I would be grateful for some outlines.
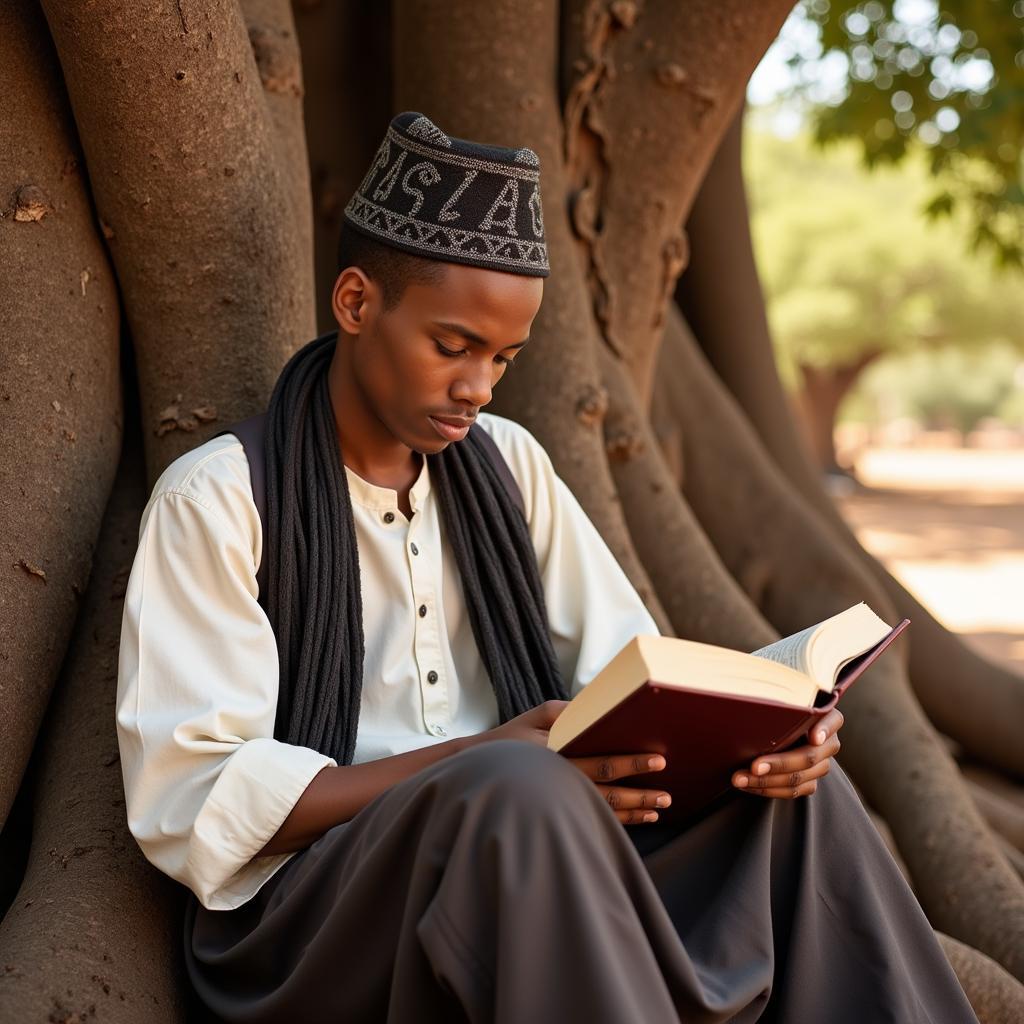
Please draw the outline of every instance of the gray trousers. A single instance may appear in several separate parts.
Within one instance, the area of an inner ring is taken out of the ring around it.
[[[479,745],[432,765],[387,791],[287,863],[248,903],[232,911],[208,911],[191,896],[186,917],[186,963],[199,998],[224,1021],[520,1024],[779,1021],[788,1024],[881,1024],[885,1022],[977,1022],[922,911],[871,824],[847,778],[836,765],[812,797],[784,802],[735,793],[685,829],[667,824],[622,827],[591,781],[561,756],[524,741],[497,741]]]

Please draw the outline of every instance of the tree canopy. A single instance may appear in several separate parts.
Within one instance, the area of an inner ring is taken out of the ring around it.
[[[868,166],[900,162],[917,147],[924,147],[935,182],[922,207],[930,216],[941,217],[959,209],[966,212],[971,247],[991,253],[998,263],[1024,268],[1024,153],[1020,117],[1024,99],[1024,2],[1020,0],[931,0],[872,0],[855,4],[805,0],[797,12],[819,28],[818,43],[790,49],[788,61],[797,73],[793,91],[814,98],[814,136],[821,143],[853,138]],[[826,63],[840,82],[829,96],[821,97],[818,71]]]
[[[868,354],[904,352],[923,347],[950,347],[980,350],[997,344],[1024,348],[1024,291],[1015,272],[993,272],[986,262],[966,257],[959,242],[966,217],[963,211],[942,222],[927,221],[918,211],[932,184],[925,157],[910,153],[900,168],[866,169],[859,160],[857,144],[848,140],[817,153],[807,135],[789,140],[749,131],[745,167],[752,203],[752,230],[782,371],[791,379],[795,363],[823,367],[849,364]]]

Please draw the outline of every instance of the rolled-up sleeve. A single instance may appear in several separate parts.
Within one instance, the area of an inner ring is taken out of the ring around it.
[[[126,591],[119,656],[117,726],[129,828],[150,863],[185,885],[210,909],[229,909],[245,903],[292,855],[254,857],[277,830],[316,773],[336,761],[309,748],[279,742],[273,738],[278,688],[278,657],[273,631],[258,601],[252,536],[225,518],[202,494],[188,488],[158,489],[143,514],[138,548]]]

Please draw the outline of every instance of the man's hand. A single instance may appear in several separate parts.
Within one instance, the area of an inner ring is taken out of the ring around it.
[[[612,808],[622,824],[636,824],[654,822],[659,816],[656,808],[670,806],[671,796],[665,791],[611,785],[607,783],[624,777],[664,769],[666,762],[662,755],[653,753],[566,758],[596,784],[599,792]]]
[[[602,797],[607,801],[623,825],[657,821],[658,815],[654,808],[668,806],[671,801],[669,794],[659,790],[644,790],[607,784],[626,776],[664,769],[665,758],[656,754],[639,754],[576,758],[566,759],[595,782]],[[568,702],[557,700],[549,700],[480,736],[489,739],[518,739],[547,747],[549,729]]]
[[[815,792],[818,779],[829,773],[832,757],[841,749],[837,733],[844,720],[842,713],[834,708],[815,725],[809,744],[778,754],[760,756],[753,761],[749,772],[741,771],[734,773],[732,780],[734,786],[756,795],[788,799],[809,795]]]
[[[484,739],[510,739],[523,740],[547,747],[549,730],[561,711],[569,704],[567,700],[548,700],[537,706],[480,735]]]

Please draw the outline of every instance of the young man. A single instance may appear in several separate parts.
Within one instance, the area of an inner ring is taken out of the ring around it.
[[[274,388],[261,445],[226,433],[181,456],[161,477],[147,506],[126,598],[120,660],[118,725],[130,828],[150,862],[189,888],[185,961],[202,1001],[228,1021],[509,1022],[975,1020],[930,928],[840,770],[831,767],[840,715],[800,750],[764,758],[769,774],[739,773],[754,798],[739,793],[684,831],[654,822],[671,794],[616,785],[625,776],[649,770],[649,755],[569,760],[546,750],[547,731],[562,707],[634,634],[658,632],[644,605],[536,440],[519,424],[482,412],[502,376],[523,356],[548,273],[536,153],[450,138],[422,114],[397,115],[365,178],[346,208],[333,301],[338,330],[296,353]]]

